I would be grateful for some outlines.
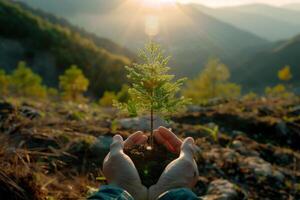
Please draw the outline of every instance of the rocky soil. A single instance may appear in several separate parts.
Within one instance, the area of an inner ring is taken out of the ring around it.
[[[204,200],[236,200],[249,199],[296,200],[300,199],[300,100],[272,100],[260,99],[253,101],[242,101],[218,102],[206,107],[191,106],[186,112],[174,116],[168,126],[178,135],[183,138],[189,136],[193,136],[201,150],[196,157],[199,169],[199,180],[194,192]],[[102,160],[108,151],[112,136],[119,133],[125,138],[135,130],[140,123],[146,123],[144,119],[138,124],[134,118],[134,125],[130,125],[130,120],[118,115],[114,109],[108,108],[101,108],[96,105],[82,105],[67,103],[39,102],[23,100],[0,104],[0,195],[6,199],[81,199],[86,197],[101,185],[105,183],[101,170]],[[157,162],[158,168],[163,163]],[[145,180],[148,176],[141,175]]]

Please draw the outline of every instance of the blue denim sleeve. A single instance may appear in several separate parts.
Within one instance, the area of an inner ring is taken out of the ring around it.
[[[158,199],[161,200],[199,200],[200,198],[195,195],[190,189],[184,188],[181,188],[177,189],[173,189],[164,193],[161,195],[160,195]]]
[[[118,187],[110,185],[105,185],[107,186],[101,186],[98,192],[94,193],[92,196],[88,197],[88,200],[134,200],[132,196],[126,191]]]

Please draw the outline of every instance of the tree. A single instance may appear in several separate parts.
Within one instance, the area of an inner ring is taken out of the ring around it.
[[[9,79],[8,75],[6,75],[5,71],[1,69],[0,70],[0,97],[4,97],[7,96],[8,93]]]
[[[265,92],[266,96],[272,98],[290,98],[294,96],[294,94],[292,91],[292,86],[288,86],[287,84],[279,84],[273,87],[266,87]],[[290,66],[286,66],[284,67],[278,71],[278,76],[279,80],[287,82],[291,80],[293,76],[292,75],[290,68]]]
[[[99,103],[100,105],[105,107],[109,107],[113,106],[113,102],[117,100],[117,96],[115,92],[110,91],[106,91],[102,97],[99,101]]]
[[[100,98],[99,103],[101,106],[108,107],[113,106],[114,102],[119,102],[124,103],[128,102],[129,96],[128,92],[129,86],[125,84],[124,84],[119,92],[109,91],[105,91],[102,97]]]
[[[211,59],[207,64],[204,69],[199,75],[196,79],[188,81],[187,86],[182,93],[187,97],[192,98],[193,102],[197,104],[206,103],[209,99],[218,98],[234,98],[240,96],[241,91],[241,87],[236,84],[228,82],[228,80],[230,77],[230,73],[227,66],[223,64],[217,59]]]
[[[52,87],[48,88],[47,89],[47,96],[51,98],[57,98],[58,96],[58,90],[55,88],[50,88]]]
[[[18,96],[31,97],[45,98],[47,95],[46,87],[42,85],[42,78],[38,75],[34,73],[33,72],[30,68],[26,66],[26,62],[21,61],[18,65],[16,70],[14,70],[10,78],[10,86],[13,93],[14,94]]]
[[[284,86],[286,85],[280,84],[277,85],[272,88],[273,87],[266,87],[265,92],[265,93],[267,97],[276,98],[289,98],[294,96],[294,94],[293,93],[288,91],[288,89]]]
[[[285,66],[285,67],[278,71],[278,78],[283,81],[288,81],[292,79],[292,74],[290,68],[290,66]]]
[[[79,69],[76,65],[72,65],[70,68],[65,71],[64,75],[61,75],[59,78],[60,83],[59,84],[60,89],[63,91],[63,97],[68,100],[77,101],[81,98],[84,92],[87,91],[89,85],[89,81],[84,75],[81,69]]]
[[[189,101],[182,96],[178,96],[178,93],[186,78],[174,81],[174,75],[167,74],[170,69],[168,65],[170,57],[165,57],[164,53],[159,45],[151,42],[146,44],[144,49],[140,51],[139,56],[143,63],[136,63],[129,67],[125,67],[128,73],[127,77],[131,83],[131,86],[128,91],[129,95],[129,99],[127,103],[117,103],[116,105],[123,110],[127,111],[132,116],[145,113],[150,113],[151,131],[150,144],[153,148],[153,119],[155,114],[162,116],[167,116],[172,113],[178,111],[178,109],[183,108]]]

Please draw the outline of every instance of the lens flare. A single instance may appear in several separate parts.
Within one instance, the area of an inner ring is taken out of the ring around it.
[[[146,15],[145,22],[145,32],[148,36],[152,37],[156,36],[159,32],[159,18],[157,16],[153,15],[148,15],[147,17]]]

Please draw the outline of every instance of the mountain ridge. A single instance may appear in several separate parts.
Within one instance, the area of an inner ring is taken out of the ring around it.
[[[10,71],[14,68],[19,60],[25,60],[32,67],[34,71],[40,74],[44,79],[44,83],[50,86],[58,86],[58,76],[63,73],[66,68],[73,64],[77,65],[81,68],[92,83],[89,89],[89,93],[94,96],[98,96],[106,90],[118,90],[125,81],[124,71],[124,66],[132,62],[128,57],[112,53],[105,49],[97,45],[91,40],[72,30],[67,27],[52,23],[29,11],[16,4],[9,1],[2,0],[0,3],[0,21],[1,25],[0,30],[1,44],[0,65]],[[116,81],[112,80],[111,77],[117,77]],[[10,65],[7,65],[6,60],[9,59]],[[10,49],[6,47],[15,47]],[[44,63],[49,60],[49,63]]]

